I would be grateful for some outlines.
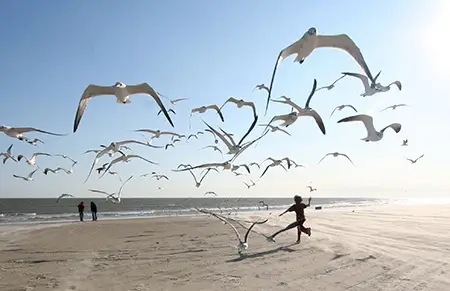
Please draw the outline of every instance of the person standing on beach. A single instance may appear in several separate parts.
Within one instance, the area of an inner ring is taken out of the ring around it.
[[[85,205],[83,201],[79,204],[78,205],[78,209],[80,220],[81,221],[83,221],[84,215],[84,213]]]
[[[310,206],[311,196],[308,200],[308,204],[303,203],[303,200],[301,196],[295,195],[294,198],[295,204],[290,207],[285,211],[278,216],[281,216],[288,212],[296,212],[296,221],[290,224],[283,229],[276,232],[267,238],[269,240],[275,242],[274,238],[279,234],[290,229],[297,227],[298,234],[296,243],[298,244],[300,243],[301,233],[303,232],[309,236],[311,235],[311,227],[305,228],[303,225],[306,220],[304,212],[304,209]]]
[[[92,216],[92,221],[97,221],[97,206],[92,200],[90,203],[90,208]]]

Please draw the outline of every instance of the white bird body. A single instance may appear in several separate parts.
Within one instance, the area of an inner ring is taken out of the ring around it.
[[[155,90],[147,83],[143,83],[136,85],[127,85],[122,82],[117,82],[112,86],[100,86],[91,84],[87,87],[83,93],[79,103],[75,118],[73,132],[76,132],[84,112],[87,106],[89,100],[95,97],[105,95],[115,96],[118,103],[122,104],[126,104],[130,103],[130,95],[137,94],[144,94],[149,95],[153,98],[160,108],[166,117],[170,124],[174,127],[173,123],[167,111]]]
[[[36,157],[39,156],[51,156],[50,154],[46,153],[36,152],[38,153],[34,153],[30,159],[22,155],[18,155],[17,159],[19,160],[17,161],[22,161],[20,160],[24,158],[26,159],[26,163],[30,165],[35,166],[36,164]]]
[[[370,142],[375,142],[380,140],[383,138],[384,132],[387,128],[392,128],[396,133],[400,132],[401,128],[402,127],[400,123],[393,123],[385,127],[379,131],[376,130],[373,123],[373,119],[370,115],[361,114],[359,115],[351,116],[340,120],[336,123],[359,121],[363,123],[365,127],[367,132],[367,136],[366,137],[361,139],[367,142],[372,141]]]
[[[228,99],[227,99],[220,109],[220,110],[229,102],[236,104],[237,107],[240,108],[247,106],[253,109],[253,115],[256,116],[256,108],[254,102],[246,101],[245,101],[242,99],[238,99],[231,97]]]

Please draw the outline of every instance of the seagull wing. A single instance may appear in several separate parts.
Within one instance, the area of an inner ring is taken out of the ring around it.
[[[389,109],[393,109],[393,106],[389,106],[380,111],[381,112],[383,112]]]
[[[334,113],[340,106],[337,106],[332,112],[330,115],[330,119],[331,117]]]
[[[314,118],[317,124],[321,131],[325,136],[326,132],[326,131],[324,123],[321,117],[315,110],[311,109],[307,110],[301,110],[303,111],[299,112],[299,115],[310,116]]]
[[[195,183],[197,184],[198,183],[197,179],[195,175],[192,171],[193,170],[188,169],[194,179]]]
[[[244,242],[246,243],[248,242],[248,238],[251,231],[253,227],[257,224],[263,224],[267,222],[269,220],[267,219],[266,219],[262,221],[257,221],[252,223],[251,225],[248,229],[246,233],[244,238]]]
[[[35,132],[57,136],[65,136],[68,134],[62,134],[54,133],[46,131],[31,127],[27,127],[23,128],[14,128],[14,131],[20,134],[22,133],[34,131]]]
[[[312,89],[309,95],[305,104],[305,109],[310,108],[309,104],[316,90],[317,84],[317,80],[315,79],[314,78],[313,85]]]
[[[38,170],[37,168],[36,170],[32,171],[28,176],[29,179],[30,177],[30,180],[33,176]]]
[[[149,163],[156,165],[158,165],[158,163],[151,161],[141,156],[132,154],[127,156],[129,157],[127,158],[138,158],[143,160]]]
[[[366,128],[368,135],[373,135],[374,131],[375,133],[376,131],[373,124],[373,119],[371,116],[363,114],[358,115],[352,116],[345,118],[344,118],[338,121],[337,123],[347,122],[358,121],[363,122],[363,123]]]
[[[261,175],[260,177],[261,179],[272,165],[271,163],[270,166],[269,164]]]
[[[318,163],[319,164],[328,156],[332,153],[327,153],[329,154],[324,155]]]
[[[135,132],[145,132],[155,134],[157,134],[158,131],[149,129],[137,129],[139,130],[135,130]]]
[[[203,210],[197,209],[197,211],[214,216],[215,217],[222,221],[224,223],[230,226],[234,231],[238,239],[241,243],[243,242],[238,231],[237,230],[227,219],[212,212],[207,211]]]
[[[348,107],[352,109],[357,113],[358,112],[356,108],[352,105],[349,104],[344,106]]]
[[[174,127],[174,125],[170,117],[170,116],[162,102],[155,90],[147,83],[140,83],[142,84],[135,85],[131,85],[126,87],[127,91],[130,95],[133,94],[137,94],[141,93],[150,95],[155,101],[164,114],[167,120],[168,120],[172,127]]]
[[[421,156],[416,159],[416,161],[417,161],[425,156],[424,155],[423,153]]]
[[[89,189],[90,192],[98,193],[108,195],[108,196],[110,195],[114,195],[109,193],[108,193],[104,191],[92,189]]]
[[[254,120],[249,128],[247,132],[241,139],[238,144],[240,146],[245,139],[251,132],[255,127],[258,120],[258,116],[256,115],[254,115]]]
[[[353,161],[348,157],[348,155],[341,153],[339,153],[339,155],[344,156],[346,158],[354,165]]]
[[[396,133],[400,132],[400,131],[402,127],[403,126],[399,123],[393,123],[389,125],[384,128],[379,132],[384,133],[384,131],[388,128],[392,128]]]
[[[401,92],[402,88],[402,85],[400,81],[396,81],[391,83],[386,87],[390,87],[392,85],[396,85]]]
[[[117,197],[119,198],[121,197],[121,193],[123,188],[127,182],[131,180],[133,177],[133,175],[131,175],[126,181],[122,183],[121,187],[119,189],[119,193],[118,191]]]
[[[94,97],[104,95],[115,95],[114,87],[110,86],[100,86],[91,84],[87,86],[87,87],[83,93],[79,103],[75,117],[74,123],[73,132],[76,132],[84,112],[87,106],[89,100]]]
[[[345,75],[344,75],[340,77],[332,83],[332,87],[333,86],[339,81],[345,77]]]
[[[370,85],[368,79],[368,77],[364,75],[357,73],[343,72],[344,76],[350,76],[358,78],[362,81],[363,84],[366,92],[367,91],[370,89]]]
[[[363,70],[369,79],[370,79],[373,83],[374,79],[360,50],[354,42],[348,35],[344,34],[338,35],[316,35],[317,40],[317,44],[316,48],[329,47],[334,48],[341,49],[345,51],[351,55],[360,66]]]
[[[228,98],[220,108],[221,111],[223,107],[229,102],[236,103],[234,104],[239,104],[239,100],[235,98],[231,97],[229,98]]]
[[[154,148],[164,148],[161,146],[155,146],[148,143],[140,142],[142,141],[130,140],[123,140],[125,141],[116,142],[117,145],[121,146],[125,144],[132,143],[133,143]]]
[[[215,110],[218,114],[220,118],[222,121],[223,122],[224,122],[224,118],[220,108],[216,105],[210,105],[205,107],[207,108],[205,109],[211,109]]]
[[[206,126],[208,126],[211,131],[215,133],[215,136],[220,138],[225,145],[226,145],[229,150],[231,150],[235,145],[230,143],[229,141],[225,139],[225,137],[216,130],[209,125],[209,124],[204,121],[202,122],[204,122]]]
[[[281,128],[277,127],[276,126],[277,129],[275,130],[283,132],[290,136],[291,136],[291,134],[285,130]]]

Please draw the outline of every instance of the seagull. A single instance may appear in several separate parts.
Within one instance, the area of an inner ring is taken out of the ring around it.
[[[293,164],[296,167],[294,168],[303,167],[305,166],[298,164],[293,160],[287,157],[286,157],[282,159],[281,158],[282,162],[284,159],[287,163],[288,167],[289,170]]]
[[[179,134],[172,132],[156,130],[146,129],[137,129],[139,130],[135,130],[135,132],[145,132],[150,133],[155,135],[151,138],[158,138],[162,135],[168,135],[175,136],[179,138],[183,137]]]
[[[252,180],[250,180],[251,184],[247,184],[246,182],[242,182],[247,186],[248,190],[251,186],[252,187],[256,185],[254,181]]]
[[[60,167],[59,167],[55,169],[47,168],[45,168],[43,172],[46,176],[48,173],[48,172],[52,172],[52,173],[56,174],[60,171],[64,171],[68,175],[72,173],[70,171]]]
[[[402,85],[400,81],[394,81],[386,86],[382,86],[382,85],[378,83],[377,82],[376,87],[379,92],[386,92],[390,90],[390,86],[395,84],[400,91],[402,90]]]
[[[266,84],[258,84],[260,85],[256,85],[252,92],[255,90],[264,90],[268,92],[269,92],[269,88],[266,86],[264,85]]]
[[[274,68],[270,85],[268,97],[266,105],[266,114],[273,86],[274,79],[278,65],[285,59],[291,55],[297,55],[294,61],[302,64],[307,57],[316,49],[325,47],[341,49],[345,51],[352,56],[372,82],[375,83],[375,82],[360,50],[351,38],[347,34],[331,35],[317,35],[317,30],[315,27],[311,27],[300,39],[284,49],[280,51]]]
[[[155,101],[163,112],[172,127],[174,127],[173,123],[167,111],[158,95],[152,87],[147,83],[143,83],[136,85],[131,85],[127,86],[122,82],[117,82],[112,86],[100,86],[91,84],[87,86],[81,97],[76,114],[74,123],[73,132],[76,132],[84,112],[87,106],[88,102],[91,98],[103,95],[109,95],[116,96],[117,102],[121,104],[126,104],[130,103],[130,95],[137,94],[146,94],[151,96]]]
[[[336,80],[330,85],[321,87],[317,89],[316,88],[316,92],[321,90],[324,89],[330,90],[334,88],[336,83],[345,77],[345,75],[342,76]]]
[[[106,172],[108,172],[111,167],[115,164],[121,162],[129,162],[130,159],[134,158],[138,158],[147,162],[151,164],[157,165],[158,163],[153,162],[138,155],[131,154],[129,155],[122,155],[122,156],[115,159],[111,162],[110,161],[109,165],[104,172],[101,177],[103,177]]]
[[[188,141],[191,137],[195,137],[197,140],[198,138],[197,134],[190,134],[187,138]]]
[[[335,108],[330,115],[330,119],[332,115],[333,115],[336,110],[341,111],[345,108],[348,107],[352,109],[357,113],[358,112],[357,109],[352,105],[349,104],[345,105],[340,105]]]
[[[261,175],[260,178],[262,178],[266,172],[267,172],[270,167],[281,166],[286,172],[287,170],[282,163],[283,160],[276,160],[270,157],[265,160],[265,161],[267,160],[271,160],[272,162],[273,163],[269,164]]]
[[[159,96],[163,97],[169,100],[172,105],[174,105],[179,102],[184,100],[188,100],[190,98],[181,98],[175,99],[173,100],[162,94],[158,92],[156,92]]]
[[[255,162],[252,162],[248,165],[251,166],[257,166],[258,168],[259,169],[260,169],[260,165],[259,164]]]
[[[422,155],[414,160],[412,159],[407,158],[407,160],[411,162],[411,164],[415,164],[417,161],[423,157],[424,157],[424,154],[422,154]]]
[[[94,153],[98,153],[102,151],[103,150],[97,149],[99,150],[95,149],[90,149],[92,150],[88,150],[82,154],[92,153],[90,152]],[[106,153],[110,156],[108,157],[112,157],[113,155],[113,153]]]
[[[101,172],[106,170],[106,169],[109,164],[110,163],[106,163],[102,165],[102,166],[95,169],[98,173],[99,174],[101,174]]]
[[[106,172],[111,175],[113,175],[117,176],[120,182],[123,183],[123,182],[119,174],[117,173],[119,172],[111,171]]]
[[[207,146],[201,149],[211,148],[215,151],[218,151],[223,157],[223,152],[216,146],[215,146],[209,145],[211,146]]]
[[[246,134],[242,137],[238,144],[237,145],[232,137],[232,136],[219,127],[220,130],[222,131],[223,135],[221,134],[204,121],[205,125],[207,125],[210,130],[214,132],[216,136],[222,140],[222,141],[227,147],[229,151],[227,154],[236,154],[249,143],[243,144],[242,144],[244,140],[250,133],[254,128],[258,119],[257,115]],[[229,140],[228,140],[224,137],[226,136]]]
[[[176,113],[173,109],[169,109],[168,112],[172,112],[173,114],[177,114]],[[162,110],[159,110],[157,114],[158,117],[162,112]]]
[[[243,251],[248,249],[248,241],[249,235],[253,227],[257,224],[262,224],[266,223],[269,219],[266,219],[262,221],[257,221],[252,223],[251,225],[247,230],[243,241],[238,231],[234,225],[233,225],[224,217],[215,213],[195,208],[199,212],[211,215],[217,218],[223,222],[225,224],[229,225],[234,231],[239,241],[238,245],[237,246],[238,252],[240,255]]]
[[[25,181],[29,182],[34,180],[33,176],[36,172],[39,169],[36,169],[30,173],[27,177],[17,176],[18,175],[13,175],[13,177],[23,179]]]
[[[403,141],[402,146],[408,146],[408,139],[404,140]]]
[[[28,143],[32,145],[35,145],[36,146],[38,142],[42,143],[43,144],[45,143],[41,140],[37,138],[33,139],[35,140],[27,140],[27,144]]]
[[[285,133],[290,136],[291,136],[291,134],[285,130],[278,127],[279,126],[275,126],[268,124],[262,124],[258,126],[265,126],[266,128],[270,128],[270,131],[273,132],[279,131]]]
[[[214,139],[215,144],[219,144],[217,143],[219,142],[216,135],[211,129],[208,128],[204,130],[207,132],[210,132],[213,136],[215,140]]]
[[[62,157],[62,158],[71,160],[73,164],[77,164],[77,161],[76,161],[68,156],[63,154],[57,154],[53,156],[57,156]]]
[[[363,97],[372,96],[376,94],[382,92],[378,89],[380,85],[375,84],[375,80],[377,79],[381,72],[381,70],[377,75],[372,82],[372,84],[369,84],[369,79],[367,76],[357,73],[343,72],[344,76],[350,76],[355,77],[361,80],[364,86],[364,90],[366,90],[359,96]]]
[[[311,187],[313,186],[307,186],[305,187],[309,188],[310,192],[318,191],[316,190],[318,189]]]
[[[180,167],[186,168],[190,168],[193,166],[189,164],[181,164],[179,165],[178,165],[177,169],[181,168]]]
[[[169,178],[165,175],[158,175],[156,174],[152,176],[152,178],[156,178],[157,180],[161,180],[163,178],[167,180],[169,180]]]
[[[389,106],[379,112],[382,112],[389,109],[395,110],[397,107],[401,107],[408,106],[407,104],[397,104]]]
[[[223,123],[224,122],[224,118],[220,109],[217,105],[211,105],[207,106],[204,106],[197,108],[192,109],[191,112],[191,117],[194,112],[202,113],[207,112],[205,111],[212,109],[210,110],[215,110],[218,114]]]
[[[57,198],[56,203],[60,202],[59,201],[59,200],[65,197],[70,197],[75,198],[73,195],[69,194],[62,194]]]
[[[65,136],[68,134],[61,134],[53,133],[34,128],[29,127],[27,128],[11,127],[7,126],[0,126],[0,132],[4,133],[8,136],[14,138],[16,138],[22,141],[27,141],[28,143],[29,139],[23,135],[25,134],[23,133],[35,131],[36,132],[46,134],[57,136]]]
[[[207,192],[204,194],[204,196],[209,195],[218,196],[215,192],[211,191]]]
[[[39,156],[51,156],[50,154],[46,153],[36,152],[38,153],[34,153],[30,159],[27,158],[22,155],[18,155],[17,158],[18,161],[21,161],[21,159],[25,158],[27,163],[32,166],[36,165],[36,157]]]
[[[109,200],[113,202],[114,203],[120,203],[121,201],[121,193],[123,188],[125,184],[133,178],[133,175],[132,175],[124,182],[123,182],[117,194],[115,193],[108,193],[104,191],[92,189],[90,189],[88,190],[95,193],[99,193],[107,195],[106,199],[107,201]],[[118,196],[115,196],[116,195]]]
[[[154,148],[163,148],[158,146],[154,146],[148,143],[144,143],[139,141],[133,140],[123,140],[125,141],[114,142],[110,143],[110,145],[99,152],[97,154],[91,166],[91,168],[87,177],[85,181],[86,182],[89,178],[95,165],[104,154],[111,152],[111,151],[115,153],[118,152],[122,154],[122,155],[126,155],[121,151],[121,148],[123,148],[125,144],[133,143],[137,144]]]
[[[16,162],[18,161],[13,157],[11,152],[13,145],[12,143],[8,148],[6,152],[0,153],[0,156],[4,156],[3,163],[4,165],[8,159],[10,159]]]
[[[165,145],[165,150],[169,149],[167,148],[170,147],[174,147],[174,144],[173,143],[169,143]]]
[[[337,152],[332,152],[334,153],[329,153],[324,156],[318,163],[319,164],[328,156],[339,157],[337,156],[342,156],[346,158],[354,165],[354,164],[350,158],[345,154]]]
[[[230,170],[232,167],[232,165],[229,160],[225,162],[221,163],[208,163],[195,166],[186,167],[189,165],[184,165],[182,166],[185,166],[184,169],[179,170],[181,169],[178,168],[183,165],[181,165],[179,165],[177,170],[171,170],[177,172],[192,170],[200,168],[204,168],[221,167],[224,169],[222,170]]]
[[[360,139],[368,142],[370,141],[375,142],[380,140],[383,138],[384,132],[387,128],[392,128],[396,133],[400,132],[401,128],[402,127],[400,123],[393,123],[387,126],[380,130],[380,132],[376,131],[373,124],[373,119],[370,115],[361,114],[359,115],[351,116],[340,120],[336,123],[359,121],[363,122],[364,126],[366,127],[367,133],[367,137]]]
[[[258,204],[258,210],[260,210],[260,207],[266,207],[266,211],[267,209],[268,211],[269,205],[267,204],[262,200],[258,202],[259,206]]]
[[[326,132],[325,127],[321,117],[314,109],[310,108],[309,104],[317,86],[317,80],[314,78],[313,87],[309,96],[308,97],[304,108],[302,108],[288,98],[282,95],[283,100],[271,100],[274,102],[287,104],[297,110],[297,112],[294,111],[290,113],[285,115],[281,115],[273,117],[269,124],[275,121],[282,120],[285,122],[279,126],[283,126],[287,127],[294,123],[299,117],[304,116],[310,116],[314,118],[321,131],[325,136]]]
[[[196,184],[195,186],[198,188],[201,186],[201,183],[206,176],[210,171],[212,169],[208,169],[204,175],[203,175],[199,181],[197,179],[192,171],[192,170],[189,169],[189,171],[193,177]]]
[[[243,106],[247,106],[253,109],[253,115],[256,119],[257,114],[256,113],[256,108],[254,102],[246,101],[245,101],[241,99],[239,100],[235,98],[231,97],[228,99],[227,99],[220,109],[220,110],[229,102],[235,103],[238,108],[242,108]]]
[[[251,172],[249,167],[245,164],[241,164],[239,165],[232,165],[231,171],[234,172],[238,170],[239,168],[244,167],[247,171],[249,175]]]

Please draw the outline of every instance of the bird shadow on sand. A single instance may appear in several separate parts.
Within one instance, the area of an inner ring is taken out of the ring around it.
[[[289,248],[297,244],[293,243],[285,246],[277,247],[277,248],[261,252],[250,254],[241,254],[240,257],[232,259],[225,261],[228,263],[233,262],[237,262],[242,261],[246,259],[256,258],[261,257],[272,254],[282,251],[287,252],[295,252],[296,250],[291,248]]]

